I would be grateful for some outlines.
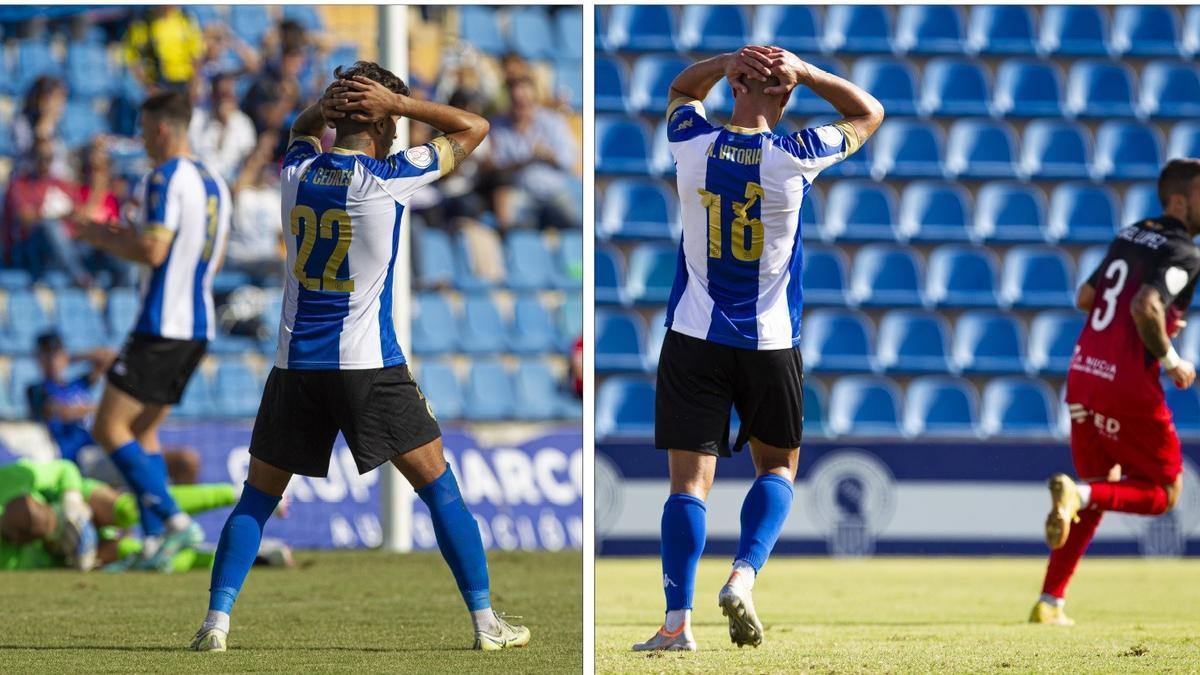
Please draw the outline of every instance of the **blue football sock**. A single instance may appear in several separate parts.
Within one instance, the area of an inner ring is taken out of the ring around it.
[[[439,548],[452,573],[469,610],[473,611],[490,608],[489,581],[486,557],[478,525],[463,500],[453,472],[447,464],[445,471],[433,482],[416,490],[417,495],[428,507]]]
[[[765,564],[780,534],[783,525],[790,511],[793,495],[792,482],[776,474],[767,474],[760,477],[753,483],[744,500],[740,514],[741,528],[739,544],[735,560],[746,560],[757,572]]]
[[[163,519],[153,510],[142,504],[142,500],[138,500],[138,505],[141,527],[145,536],[152,537],[160,536],[165,528]],[[152,471],[161,476],[164,482],[168,482],[167,472],[165,460],[161,453],[146,453],[145,458]]]
[[[150,461],[136,440],[132,440],[109,454],[112,460],[119,470],[126,483],[137,498],[139,506],[151,511],[163,522],[180,511],[168,490],[165,470],[160,472],[154,463]]]
[[[279,503],[281,498],[265,493],[246,483],[240,499],[224,525],[216,551],[211,580],[209,610],[221,611],[227,614],[231,612],[233,604],[258,553],[265,524]]]
[[[667,610],[691,609],[697,564],[704,548],[706,533],[706,506],[703,500],[689,494],[672,494],[665,503],[661,523],[661,552],[664,590]]]

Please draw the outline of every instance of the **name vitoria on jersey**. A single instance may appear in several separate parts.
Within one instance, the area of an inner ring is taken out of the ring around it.
[[[402,213],[409,198],[419,189],[453,169],[454,158],[444,137],[379,161],[362,153],[334,148],[332,152],[322,153],[317,138],[299,137],[288,147],[281,176],[282,215],[287,253],[287,281],[281,319],[276,367],[321,370],[349,370],[387,367],[406,363],[393,326],[393,288]]]
[[[134,332],[174,339],[214,339],[215,325],[212,284],[230,230],[231,200],[227,186],[217,171],[203,161],[180,157],[169,160],[146,176],[135,192],[140,200],[133,225],[143,234],[171,240],[169,251],[163,264],[143,272],[141,282],[142,307],[134,328]]]
[[[735,347],[763,350],[789,348],[799,344],[802,303],[800,213],[803,200],[818,173],[857,150],[857,134],[845,121],[784,136],[731,126],[720,127],[709,124],[699,101],[678,99],[668,111],[667,140],[677,168],[677,183],[683,229],[676,276],[668,304],[666,325],[679,333]]]

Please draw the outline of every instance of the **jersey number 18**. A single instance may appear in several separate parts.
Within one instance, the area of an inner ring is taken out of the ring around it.
[[[731,207],[735,217],[731,224],[730,238],[733,257],[740,261],[751,262],[758,261],[762,254],[764,238],[764,225],[760,219],[748,217],[748,210],[765,194],[762,187],[759,183],[747,182],[745,189],[746,202],[733,202]],[[700,188],[701,205],[708,211],[708,243],[709,257],[720,259],[722,255],[722,226],[721,195]]]

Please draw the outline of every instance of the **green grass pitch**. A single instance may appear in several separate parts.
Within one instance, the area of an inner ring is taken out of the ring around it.
[[[729,561],[707,556],[700,565],[693,622],[700,652],[634,654],[629,646],[652,636],[662,619],[661,573],[657,559],[598,559],[596,569],[596,673],[748,673],[1023,672],[1101,673],[1128,672],[1200,672],[1200,560],[1084,559],[1068,595],[1067,613],[1078,622],[1073,628],[1025,624],[1040,587],[1045,560],[1030,558],[962,558],[840,560],[812,558],[771,559],[754,589],[755,602],[766,631],[762,647],[739,649],[729,641],[726,622],[715,600],[728,573]]]
[[[235,608],[228,653],[199,654],[185,651],[207,608],[208,573],[165,575],[143,573],[3,572],[0,581],[0,673],[129,672],[401,672],[446,673],[522,672],[577,673],[582,669],[582,570],[580,553],[489,553],[494,607],[522,617],[533,633],[529,648],[493,653],[472,652],[472,627],[448,568],[436,552],[398,555],[372,551],[298,552],[294,569],[254,568]]]

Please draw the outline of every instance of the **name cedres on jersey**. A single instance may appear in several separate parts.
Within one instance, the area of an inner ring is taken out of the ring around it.
[[[1141,221],[1122,230],[1110,245],[1106,255],[1087,283],[1095,289],[1095,299],[1077,343],[1068,374],[1067,401],[1095,411],[1132,416],[1156,414],[1166,405],[1159,375],[1160,367],[1156,358],[1147,351],[1131,312],[1131,305],[1140,288],[1145,284],[1158,291],[1167,310],[1167,334],[1173,333],[1177,322],[1191,302],[1200,270],[1200,249],[1193,243],[1184,222],[1165,216]]]

